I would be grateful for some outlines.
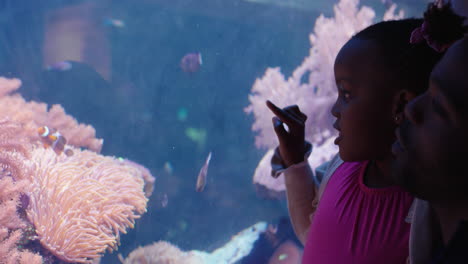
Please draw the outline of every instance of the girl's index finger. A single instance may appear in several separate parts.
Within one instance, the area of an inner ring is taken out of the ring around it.
[[[271,102],[272,101],[267,100],[266,103],[267,107],[278,117],[281,121],[289,126],[293,125],[293,124],[298,122],[300,120],[296,120],[296,118],[292,116],[288,113]]]
[[[267,107],[277,116],[281,119],[286,118],[287,120],[287,112],[282,109],[278,107],[273,103],[271,101],[267,100],[266,103]],[[284,122],[283,119],[282,121]]]

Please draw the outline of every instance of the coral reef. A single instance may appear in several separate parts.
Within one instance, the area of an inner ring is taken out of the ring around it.
[[[204,264],[202,258],[191,252],[185,252],[180,249],[176,246],[168,242],[164,241],[159,241],[144,247],[140,247],[131,252],[127,258],[121,262],[124,264],[187,264]]]
[[[107,249],[111,250],[117,248],[120,233],[126,233],[126,229],[134,227],[135,219],[139,218],[146,210],[147,199],[143,190],[145,184],[140,170],[114,158],[102,156],[92,151],[73,149],[74,154],[69,157],[65,155],[58,155],[50,148],[39,147],[31,151],[31,158],[28,162],[34,169],[34,173],[30,179],[31,189],[28,193],[30,201],[27,211],[28,219],[34,224],[40,243],[59,258],[69,262],[82,262],[99,257]]]
[[[24,132],[19,125],[3,119],[0,124],[0,209],[2,213],[0,216],[0,263],[20,263],[29,264],[42,263],[42,257],[27,250],[23,250],[20,246],[26,237],[29,225],[25,215],[20,213],[23,206],[27,205],[28,201],[24,194],[29,187],[29,182],[27,179],[28,169],[23,162],[29,157]],[[7,89],[17,84],[15,81],[11,86],[5,85]]]
[[[103,141],[95,138],[94,127],[79,124],[73,117],[66,115],[61,106],[53,106],[48,112],[45,104],[25,101],[19,94],[9,94],[19,88],[21,82],[16,79],[0,78],[0,189],[0,208],[2,212],[0,219],[0,264],[15,263],[95,263],[105,251],[116,249],[119,243],[120,234],[125,233],[127,228],[133,228],[137,218],[146,211],[147,200],[153,189],[154,178],[148,170],[139,164],[123,159],[98,155]],[[68,140],[66,147],[70,150],[67,155],[63,152],[58,154],[51,148],[42,144],[36,130],[43,125],[53,127],[66,136]],[[78,148],[87,146],[90,150]]]
[[[284,175],[282,174],[277,178],[273,178],[271,175],[271,169],[270,162],[274,153],[274,149],[270,149],[263,157],[259,163],[254,173],[253,182],[255,186],[257,194],[262,197],[272,199],[280,199],[285,197],[285,192],[286,188],[285,186]]]
[[[72,117],[66,114],[64,109],[59,105],[54,105],[48,110],[47,104],[36,102],[26,102],[19,93],[11,94],[21,86],[21,81],[17,79],[8,79],[0,76],[0,119],[8,119],[14,121],[22,126],[26,136],[32,141],[38,140],[37,132],[37,128],[46,125],[56,129],[68,139],[67,143],[76,147],[84,147],[99,153],[103,143],[103,139],[97,139],[95,135],[95,129],[89,125],[80,124]]]
[[[138,248],[131,252],[126,259],[119,255],[120,260],[124,264],[197,264],[201,263],[206,264],[232,264],[236,263],[241,259],[250,253],[256,240],[259,238],[260,234],[266,231],[267,227],[267,222],[259,222],[243,230],[231,238],[231,240],[219,248],[210,253],[204,251],[192,250],[187,252],[180,250],[177,246],[165,241],[159,241],[147,246]]]

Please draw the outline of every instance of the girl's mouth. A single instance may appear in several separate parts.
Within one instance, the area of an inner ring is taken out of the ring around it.
[[[334,143],[335,145],[339,145],[339,141],[340,142],[342,138],[341,134],[341,132],[335,140]]]

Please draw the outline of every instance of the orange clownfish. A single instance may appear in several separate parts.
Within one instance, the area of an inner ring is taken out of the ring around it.
[[[67,142],[65,137],[60,134],[56,129],[47,127],[48,126],[43,126],[38,128],[38,133],[44,145],[44,147],[52,147],[52,148],[56,153],[58,155],[64,151],[65,146],[66,142]],[[68,153],[72,150],[68,149],[65,152],[66,155],[69,156]]]

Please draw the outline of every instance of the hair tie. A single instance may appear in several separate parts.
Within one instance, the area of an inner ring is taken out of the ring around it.
[[[419,27],[413,30],[411,34],[410,41],[411,44],[415,44],[422,43],[424,40],[431,48],[440,53],[444,52],[455,42],[446,43],[442,43],[439,41],[433,39],[430,34],[431,30],[430,25],[425,17],[423,24]],[[444,0],[435,0],[432,4],[432,8],[442,9],[444,5]]]

